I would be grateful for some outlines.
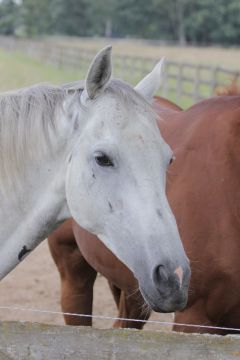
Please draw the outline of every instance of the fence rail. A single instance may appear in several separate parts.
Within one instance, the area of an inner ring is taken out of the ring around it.
[[[192,102],[206,98],[214,94],[217,88],[229,85],[238,72],[220,67],[216,67],[203,65],[196,65],[188,63],[180,63],[166,60],[163,76],[162,86],[160,94],[173,100],[178,103],[183,103],[189,106]],[[52,43],[48,41],[34,40],[20,40],[13,38],[0,37],[0,47],[8,51],[21,51],[32,57],[41,61],[61,67],[61,66],[79,69],[86,71],[90,62],[95,54],[95,51],[84,48],[84,43],[78,47],[58,45]],[[144,57],[118,55],[114,55],[114,76],[120,77],[133,84],[140,80],[146,73],[150,71],[159,59],[155,59]]]
[[[62,326],[54,326],[43,324],[37,324],[13,322],[0,322],[0,360],[42,360],[46,359],[57,360],[114,360],[156,360],[161,359],[176,360],[234,360],[239,359],[240,353],[240,341],[238,336],[231,336],[229,335],[224,337],[211,335],[170,333],[130,330],[100,330],[84,327]]]

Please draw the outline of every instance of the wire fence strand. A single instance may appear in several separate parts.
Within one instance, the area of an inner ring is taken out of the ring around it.
[[[182,326],[202,329],[217,330],[221,330],[239,332],[240,334],[240,328],[228,327],[222,327],[206,325],[180,323],[163,321],[153,320],[130,319],[128,318],[114,317],[102,315],[94,315],[82,314],[66,312],[47,310],[43,310],[30,308],[26,308],[15,306],[11,307],[7,306],[0,306],[0,310],[20,311],[24,312],[41,313],[57,315],[62,316],[70,316],[90,318],[96,319],[107,320],[112,320],[110,321],[116,320],[125,321],[138,322],[152,324],[157,324],[163,326]]]

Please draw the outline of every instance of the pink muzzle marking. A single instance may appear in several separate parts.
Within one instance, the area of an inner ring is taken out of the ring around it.
[[[183,270],[181,266],[179,266],[174,272],[178,277],[179,279],[180,287],[181,289],[183,277]]]

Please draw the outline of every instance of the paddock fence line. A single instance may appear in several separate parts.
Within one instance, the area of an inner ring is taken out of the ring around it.
[[[170,61],[166,59],[165,62],[163,74],[162,86],[159,94],[172,100],[178,103],[183,103],[187,106],[195,102],[211,96],[216,93],[216,89],[220,89],[230,85],[233,79],[239,74],[239,70],[234,71],[226,68],[203,65],[199,65]],[[40,40],[18,39],[10,37],[0,37],[0,48],[10,52],[17,51],[22,52],[27,55],[42,62],[51,64],[58,67],[65,67],[80,70],[85,74],[91,61],[96,54],[96,50],[91,50],[84,48],[84,42],[78,46],[55,45],[52,40]],[[114,71],[114,76],[119,77],[134,85],[144,76],[151,71],[153,67],[159,60],[142,56],[128,56],[124,55],[113,55]]]
[[[17,305],[13,306],[0,305],[0,310],[7,310],[11,312],[18,311],[25,313],[32,313],[36,315],[46,313],[58,316],[68,316],[84,318],[88,318],[113,321],[117,320],[132,321],[130,322],[149,324],[159,325],[161,327],[156,329],[158,332],[165,328],[171,326],[171,327],[176,326],[176,327],[181,326],[179,327],[185,326],[184,327],[192,330],[190,331],[198,333],[202,330],[227,331],[227,333],[237,334],[240,335],[240,328],[226,327],[222,326],[204,325],[202,324],[182,323],[171,321],[150,320],[136,319],[120,317],[115,317],[107,315],[100,315],[94,314],[94,315],[79,313],[66,312],[54,310],[42,309],[33,308],[18,306]]]
[[[231,335],[225,336],[175,333],[169,333],[120,329],[112,329],[106,330],[94,329],[86,327],[62,326],[22,322],[0,322],[0,358],[4,360],[43,360],[47,359],[56,360],[127,360],[156,360],[161,359],[176,360],[234,360],[239,358],[240,354],[240,346],[239,337]]]

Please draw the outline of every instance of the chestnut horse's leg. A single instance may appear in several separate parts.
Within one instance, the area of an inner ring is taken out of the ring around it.
[[[127,294],[126,292],[122,291],[114,285],[109,281],[109,285],[113,295],[115,301],[119,311],[118,316],[120,318],[136,319],[143,320],[148,320],[151,314],[151,310],[146,304],[139,290],[138,290],[131,294]],[[133,328],[141,330],[146,322],[137,322],[125,320],[115,320],[113,327],[116,328]]]
[[[48,242],[51,253],[59,271],[61,280],[61,303],[63,312],[79,313],[92,315],[93,291],[93,287],[97,273],[86,261],[83,257],[76,243],[72,230],[71,220],[68,220],[59,228],[51,234],[48,239]],[[66,315],[64,316],[66,324],[71,325],[77,325],[92,326],[92,318],[79,317]]]
[[[196,325],[215,326],[219,326],[218,324],[210,320],[207,314],[206,309],[206,302],[203,298],[194,303],[191,307],[189,307],[183,311],[175,313],[175,318],[174,322],[182,324],[192,324]],[[228,333],[223,330],[212,329],[206,328],[197,327],[193,327],[181,325],[173,325],[173,331],[192,333],[206,333],[224,335]]]
[[[120,303],[121,293],[122,292],[121,289],[116,286],[110,281],[108,281],[109,286],[111,291],[116,305],[119,310]]]

